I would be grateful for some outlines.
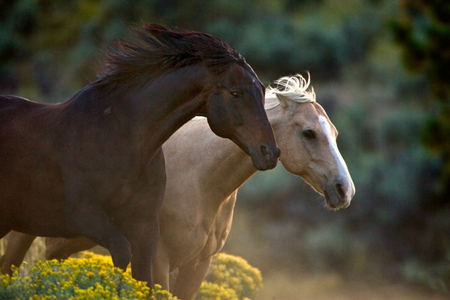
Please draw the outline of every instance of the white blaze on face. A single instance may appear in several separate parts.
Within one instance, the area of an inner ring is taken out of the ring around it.
[[[330,150],[336,161],[338,167],[339,173],[339,177],[342,181],[346,195],[346,197],[352,197],[354,193],[355,188],[349,172],[345,162],[343,158],[338,149],[336,141],[332,134],[331,127],[326,117],[322,115],[319,115],[318,119],[321,126],[327,138],[329,144]]]

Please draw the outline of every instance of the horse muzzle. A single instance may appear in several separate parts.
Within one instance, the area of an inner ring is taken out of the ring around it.
[[[277,165],[278,159],[281,153],[280,149],[277,147],[271,147],[264,145],[262,145],[255,151],[250,150],[248,154],[249,154],[252,159],[252,162],[255,168],[262,171],[272,169]]]
[[[330,209],[335,210],[343,209],[348,207],[355,193],[355,189],[354,185],[352,181],[345,180],[341,180],[337,179],[334,183],[324,190],[324,195],[326,199],[327,205]]]

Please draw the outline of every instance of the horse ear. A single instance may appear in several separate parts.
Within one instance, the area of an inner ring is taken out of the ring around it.
[[[282,108],[286,108],[289,104],[290,98],[284,95],[280,94],[277,93],[276,95],[280,103],[280,105]]]

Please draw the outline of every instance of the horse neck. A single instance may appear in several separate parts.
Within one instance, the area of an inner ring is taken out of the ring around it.
[[[179,128],[185,123],[199,113],[206,100],[202,94],[203,89],[206,85],[206,79],[209,75],[206,68],[201,66],[191,66],[162,76],[153,81],[150,85],[140,91],[140,93],[134,97],[137,119],[141,126],[147,129],[145,133],[146,137],[150,144],[157,144],[160,146]]]
[[[196,169],[200,187],[204,193],[211,194],[213,198],[222,199],[228,196],[258,171],[254,168],[250,157],[231,141],[217,136],[209,128],[206,118],[197,118],[184,126],[174,134],[164,146],[167,161],[180,157],[182,161],[178,162],[180,167]],[[182,155],[171,155],[166,149],[182,149]],[[172,165],[169,161],[166,165]],[[185,165],[189,162],[189,166]]]
[[[207,68],[200,65],[187,67],[158,77],[147,85],[140,87],[130,84],[127,90],[122,86],[107,88],[105,92],[102,88],[96,88],[95,84],[84,89],[77,94],[71,102],[85,102],[90,107],[100,107],[93,113],[108,114],[116,114],[114,120],[120,120],[122,126],[128,127],[129,132],[137,135],[140,141],[145,141],[144,151],[152,153],[162,146],[165,141],[180,127],[199,112],[205,100],[200,94],[205,85],[205,78],[209,78]]]

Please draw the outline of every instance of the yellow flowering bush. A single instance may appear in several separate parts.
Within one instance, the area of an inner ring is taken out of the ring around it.
[[[6,275],[0,275],[0,300],[33,299],[51,300],[70,299],[75,300],[126,299],[178,300],[157,284],[149,297],[149,289],[144,282],[137,281],[131,277],[130,268],[126,272],[114,267],[110,256],[97,255],[91,252],[83,252],[78,254],[78,258],[71,258],[61,261],[53,260],[45,262],[38,261],[26,277],[25,274],[25,266],[14,269],[12,276]],[[214,256],[210,270],[196,297],[197,300],[251,300],[262,287],[262,278],[259,270],[250,266],[244,259],[222,253]]]
[[[249,300],[254,298],[259,290],[262,288],[262,277],[259,270],[249,265],[247,261],[242,258],[223,253],[219,253],[213,257],[213,260],[207,276],[196,296],[196,300],[214,300],[218,299],[235,300]]]
[[[32,268],[29,276],[25,277],[21,269],[14,269],[12,276],[6,275],[0,275],[0,300],[13,299],[74,299],[72,300],[91,299],[146,299],[149,295],[149,289],[144,282],[137,281],[131,277],[129,272],[124,273],[119,268],[114,268],[112,263],[111,258],[92,254],[93,255],[86,254],[87,259],[70,258],[66,260],[62,261],[53,260],[45,262],[40,261]],[[177,298],[171,296],[167,291],[163,291],[160,286],[155,286],[150,299],[155,300],[176,300]]]
[[[199,291],[197,292],[196,296],[196,300],[218,300],[216,299],[225,300],[237,300],[239,299],[236,294],[236,293],[233,289],[221,286],[215,283],[208,282],[204,281],[206,282],[203,282],[201,287]]]

